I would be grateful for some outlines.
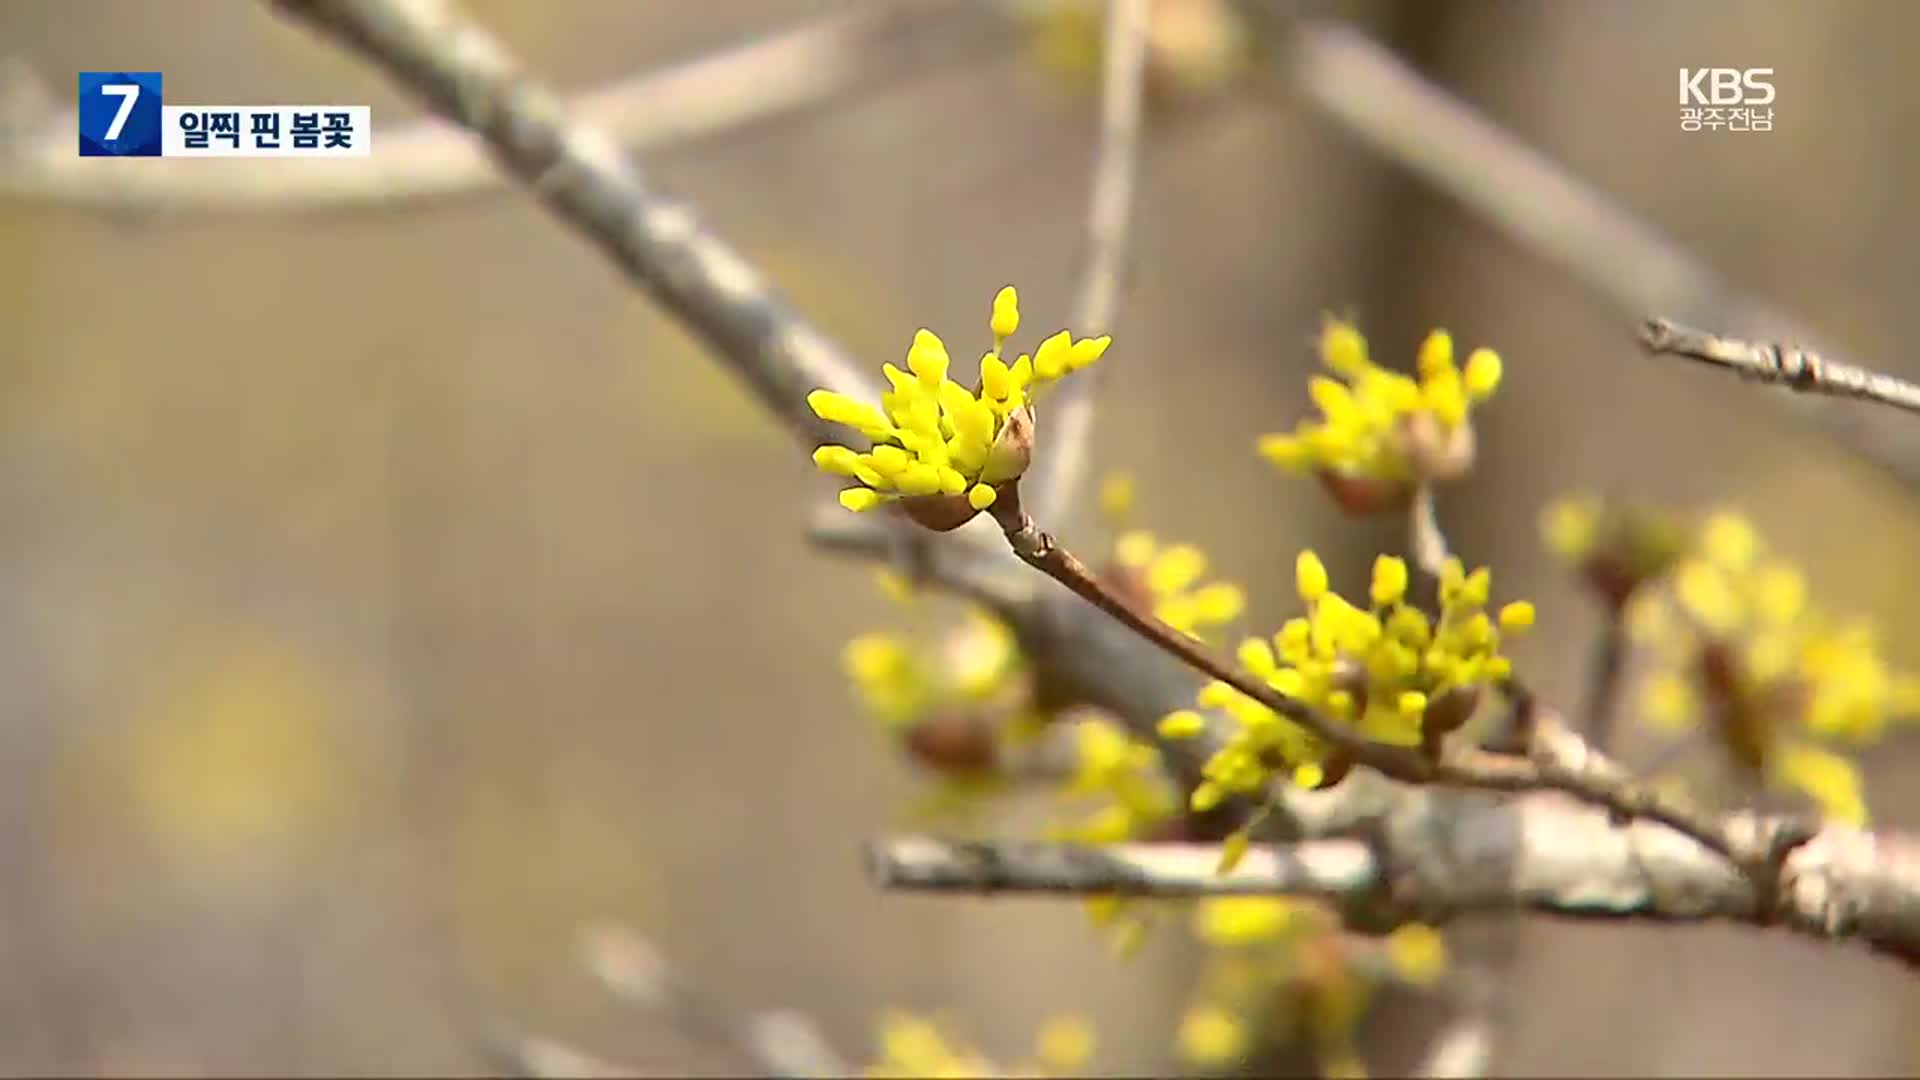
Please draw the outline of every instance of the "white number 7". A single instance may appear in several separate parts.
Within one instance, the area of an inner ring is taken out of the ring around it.
[[[119,137],[140,93],[139,84],[104,84],[99,88],[104,95],[120,97],[122,100],[117,112],[104,135],[104,141],[111,142]]]

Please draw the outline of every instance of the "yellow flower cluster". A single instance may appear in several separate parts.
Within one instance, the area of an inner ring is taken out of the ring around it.
[[[1324,477],[1381,482],[1396,490],[1426,478],[1446,478],[1465,466],[1471,455],[1468,421],[1472,407],[1488,399],[1501,383],[1502,363],[1497,353],[1487,348],[1474,349],[1463,366],[1456,363],[1453,339],[1445,330],[1432,331],[1417,353],[1417,378],[1375,364],[1369,357],[1367,341],[1353,324],[1328,317],[1319,339],[1320,360],[1337,377],[1315,376],[1308,390],[1322,418],[1301,422],[1293,433],[1263,435],[1258,444],[1260,453],[1276,465],[1297,473],[1319,473]]]
[[[1377,980],[1389,978],[1412,986],[1432,985],[1447,969],[1445,942],[1432,927],[1417,923],[1402,924],[1380,941],[1347,934],[1337,916],[1315,902],[1275,897],[1228,897],[1202,901],[1195,910],[1194,935],[1211,949],[1197,991],[1178,1032],[1178,1049],[1187,1063],[1210,1068],[1232,1066],[1255,1049],[1255,1040],[1296,1026],[1276,1019],[1292,1019],[1316,1040],[1325,1060],[1343,1064],[1329,1072],[1343,1074],[1359,1068],[1352,1038]]]
[[[1121,530],[1113,546],[1111,576],[1124,593],[1152,611],[1163,622],[1189,636],[1205,639],[1212,630],[1236,620],[1246,608],[1246,594],[1238,584],[1222,581],[1202,583],[1209,565],[1205,554],[1196,546],[1184,543],[1165,544],[1151,532],[1138,528]],[[1124,474],[1113,474],[1103,483],[1100,502],[1103,512],[1112,526],[1120,528],[1131,513],[1133,497],[1131,480]]]
[[[1405,601],[1410,577],[1404,560],[1383,555],[1374,563],[1369,606],[1357,606],[1331,590],[1326,568],[1315,553],[1305,550],[1296,561],[1297,588],[1308,614],[1289,620],[1271,639],[1247,638],[1237,653],[1242,667],[1278,692],[1307,704],[1372,741],[1414,747],[1465,722],[1478,702],[1480,688],[1508,677],[1512,662],[1501,653],[1502,635],[1526,630],[1535,619],[1531,603],[1511,603],[1489,616],[1490,574],[1484,567],[1468,573],[1456,559],[1446,562],[1439,584],[1441,612],[1437,620]],[[1258,792],[1283,768],[1301,786],[1316,787],[1339,779],[1340,764],[1329,761],[1320,742],[1294,722],[1217,680],[1201,688],[1197,705],[1225,711],[1237,724],[1229,742],[1210,759],[1191,799],[1195,810],[1209,809],[1229,794]],[[1204,730],[1204,716],[1184,709],[1161,719],[1160,732],[1168,738],[1192,737]]]
[[[1012,1075],[1040,1077],[1073,1075],[1084,1070],[1097,1042],[1091,1025],[1084,1017],[1066,1013],[1048,1022],[1037,1035],[1035,1060],[1011,1070],[1002,1068],[975,1050],[954,1044],[932,1021],[903,1012],[889,1012],[881,1017],[878,1040],[880,1059],[866,1068],[867,1077],[906,1080],[958,1080]]]
[[[1628,506],[1613,506],[1594,494],[1581,494],[1553,501],[1541,514],[1541,530],[1548,549],[1581,576],[1584,583],[1617,610],[1640,587],[1663,578],[1691,545],[1693,537],[1683,523],[1659,513]]]
[[[943,341],[929,330],[919,329],[907,354],[905,371],[888,362],[882,370],[891,386],[878,408],[830,390],[816,390],[807,397],[810,406],[821,419],[853,429],[873,444],[865,453],[840,445],[822,445],[814,454],[814,463],[824,471],[858,481],[840,493],[840,502],[850,510],[865,511],[899,498],[943,496],[963,498],[974,513],[989,507],[997,498],[997,486],[1019,477],[1027,466],[1031,448],[1029,403],[1040,389],[1099,360],[1111,342],[1109,336],[1077,339],[1064,330],[1042,341],[1032,356],[1023,354],[1009,365],[1000,350],[1021,324],[1016,290],[1008,285],[994,299],[990,322],[996,344],[980,359],[978,388],[970,390],[949,377],[950,357]]]
[[[1861,744],[1879,739],[1890,722],[1920,715],[1920,680],[1888,667],[1870,626],[1836,621],[1809,605],[1805,579],[1795,566],[1768,553],[1753,526],[1739,515],[1721,512],[1705,518],[1691,551],[1673,567],[1669,589],[1638,597],[1627,613],[1634,638],[1653,647],[1663,663],[1644,686],[1644,717],[1658,726],[1680,731],[1705,722],[1736,761],[1773,782],[1804,792],[1836,819],[1860,822],[1866,814],[1858,770],[1849,759],[1817,744],[1822,741]]]
[[[860,635],[849,642],[844,651],[845,667],[868,711],[888,730],[911,726],[937,705],[957,703],[985,703],[1000,695],[1024,664],[1010,630],[999,620],[973,609],[962,626],[934,647],[900,634],[876,632]]]

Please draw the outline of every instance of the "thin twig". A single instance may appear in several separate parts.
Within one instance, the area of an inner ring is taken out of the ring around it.
[[[580,124],[600,129],[630,151],[652,150],[783,116],[925,69],[930,61],[957,64],[999,30],[998,21],[954,0],[890,0],[864,4],[690,61],[636,74],[568,99],[565,112]],[[17,117],[12,139],[0,130],[0,197],[102,210],[227,213],[377,209],[505,187],[485,148],[460,128],[436,121],[378,130],[371,156],[337,160],[235,159],[209,170],[190,162],[149,161],[132,168],[75,156],[73,111],[50,110],[37,117]]]
[[[1432,485],[1423,483],[1417,489],[1409,511],[1411,543],[1417,565],[1423,572],[1436,579],[1441,576],[1444,567],[1451,554],[1447,540],[1438,519]]]
[[[1829,360],[1814,351],[1796,345],[1751,341],[1719,335],[1662,318],[1650,318],[1644,323],[1640,335],[1641,344],[1652,354],[1678,356],[1727,370],[1745,379],[1781,385],[1800,392],[1868,401],[1920,414],[1920,385],[1844,362]]]
[[[1530,251],[1561,267],[1636,321],[1653,310],[1805,341],[1820,337],[1800,331],[1800,321],[1732,288],[1708,265],[1646,221],[1425,78],[1385,47],[1348,26],[1306,19],[1295,26],[1289,55],[1293,82],[1303,96],[1382,155],[1455,198]],[[1820,407],[1820,403],[1783,394],[1780,399],[1793,415],[1849,452],[1911,487],[1920,487],[1920,426]],[[1829,351],[1828,366],[1842,362]]]
[[[1589,742],[1602,751],[1610,751],[1627,650],[1627,639],[1623,622],[1617,611],[1609,610],[1595,640],[1588,666],[1585,693],[1581,703],[1581,729]]]
[[[709,1042],[738,1049],[773,1078],[826,1078],[850,1075],[850,1065],[831,1047],[813,1020],[791,1010],[755,1011],[740,1009],[688,981],[666,961],[652,944],[624,929],[602,925],[583,934],[582,947],[588,967],[604,985],[624,1001],[641,1009],[665,1011],[690,1033]]]
[[[1131,239],[1131,223],[1139,166],[1150,0],[1108,0],[1103,50],[1104,67],[1101,124],[1087,213],[1087,260],[1074,315],[1075,332],[1092,337],[1112,331]],[[1096,390],[1106,368],[1098,366],[1055,388],[1045,408],[1046,440],[1032,474],[1029,497],[1050,521],[1066,519],[1083,487],[1091,446]]]
[[[753,267],[704,225],[691,209],[647,187],[622,150],[601,131],[570,121],[563,102],[522,74],[496,38],[442,0],[266,0],[271,6],[371,58],[440,113],[478,133],[503,168],[530,188],[555,214],[610,255],[633,282],[716,345],[716,352],[776,416],[814,443],[830,441],[834,432],[806,406],[805,396],[817,386],[872,399],[878,391],[824,335],[792,313]]]
[[[1722,821],[1682,799],[1636,783],[1614,763],[1565,734],[1555,743],[1535,738],[1537,753],[1531,760],[1495,754],[1471,746],[1452,746],[1436,759],[1415,749],[1372,742],[1241,670],[1196,639],[1181,633],[1108,586],[1022,509],[1017,484],[989,509],[1016,555],[1169,654],[1294,722],[1353,761],[1411,785],[1436,783],[1493,791],[1518,792],[1553,789],[1627,817],[1654,820],[1693,837],[1698,843],[1740,862],[1764,861],[1772,856],[1771,848],[1752,848],[1727,832]]]

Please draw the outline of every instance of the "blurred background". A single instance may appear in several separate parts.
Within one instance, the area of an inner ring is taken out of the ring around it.
[[[1162,1070],[1193,962],[1173,940],[1123,964],[1071,904],[883,896],[861,878],[859,842],[900,825],[914,780],[861,715],[840,668],[846,638],[899,620],[865,568],[810,552],[800,532],[822,489],[803,456],[693,341],[527,198],[502,190],[415,206],[323,214],[106,214],[15,199],[0,205],[0,1065],[4,1073],[345,1074],[478,1072],[474,1018],[497,1017],[651,1071],[740,1069],[668,1022],[618,1007],[580,968],[579,928],[610,920],[651,937],[687,976],[745,1006],[803,1008],[854,1059],[864,1059],[877,1011],[900,1006],[947,1017],[989,1052],[1018,1056],[1045,1015],[1084,1010],[1100,1030],[1099,1071]],[[1630,317],[1365,147],[1280,78],[1153,111],[1134,220],[1136,246],[1097,434],[1098,462],[1137,474],[1143,524],[1206,545],[1220,571],[1251,586],[1256,626],[1287,615],[1294,551],[1313,544],[1350,584],[1398,529],[1341,521],[1315,488],[1276,475],[1252,453],[1254,437],[1297,420],[1322,311],[1356,315],[1383,358],[1407,358],[1432,325],[1507,357],[1507,385],[1480,422],[1482,465],[1440,502],[1455,547],[1540,604],[1543,628],[1517,655],[1548,695],[1571,696],[1596,614],[1540,553],[1535,518],[1553,495],[1583,488],[1749,512],[1836,607],[1879,619],[1895,660],[1920,665],[1916,518],[1910,494],[1782,419],[1764,391],[1639,354]],[[1783,303],[1861,359],[1908,374],[1920,234],[1915,7],[1882,0],[1576,4],[1378,1],[1299,8],[1349,22],[1696,251],[1736,285]],[[1014,27],[811,110],[650,152],[642,163],[654,184],[689,198],[826,330],[869,364],[896,357],[920,324],[973,341],[993,289],[1017,282],[1032,326],[1065,322],[1077,280],[1097,100],[1089,78],[1046,63]],[[1865,955],[1747,931],[1533,924],[1523,932],[1502,1073],[1882,1074],[1920,1067],[1911,981]],[[0,41],[65,100],[77,69],[164,69],[170,100],[372,102],[379,131],[419,113],[353,57],[234,0],[18,0],[0,6]],[[577,90],[793,25],[832,8],[805,0],[472,2],[467,7],[552,85]],[[1684,133],[1676,122],[1675,69],[1695,64],[1774,67],[1776,128],[1770,133]],[[1914,754],[1894,744],[1869,769],[1878,820],[1915,825]]]

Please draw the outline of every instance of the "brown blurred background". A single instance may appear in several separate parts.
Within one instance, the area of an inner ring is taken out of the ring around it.
[[[9,1072],[475,1072],[471,1019],[494,1015],[651,1070],[710,1066],[679,1032],[611,1004],[579,969],[573,936],[585,921],[616,920],[653,937],[688,975],[743,1004],[805,1008],[857,1059],[883,1006],[937,1011],[991,1052],[1017,1057],[1045,1015],[1083,1009],[1099,1022],[1102,1070],[1161,1069],[1190,968],[1171,941],[1122,966],[1069,904],[880,896],[860,878],[857,843],[899,823],[912,781],[862,719],[838,669],[843,639],[894,618],[863,567],[824,560],[799,535],[817,489],[803,458],[690,339],[525,198],[502,192],[399,213],[121,219],[19,203],[0,205],[0,832],[0,1069]],[[1393,531],[1336,521],[1312,489],[1272,474],[1250,449],[1302,412],[1309,340],[1324,309],[1357,313],[1383,356],[1404,357],[1433,324],[1507,356],[1508,387],[1485,415],[1483,467],[1441,503],[1455,546],[1540,603],[1547,628],[1520,655],[1549,693],[1572,693],[1593,615],[1539,556],[1534,517],[1553,494],[1580,487],[1749,509],[1834,605],[1882,619],[1896,659],[1920,664],[1915,512],[1908,495],[1781,421],[1756,388],[1642,358],[1621,315],[1353,141],[1304,101],[1281,94],[1185,110],[1153,127],[1137,210],[1137,251],[1098,433],[1100,462],[1136,470],[1148,524],[1207,544],[1219,567],[1253,586],[1259,619],[1282,616],[1293,552],[1313,543],[1352,581]],[[1378,2],[1311,8],[1354,20],[1480,108],[1865,359],[1907,372],[1919,267],[1917,7],[1888,0],[1580,3]],[[998,285],[1017,281],[1034,324],[1064,320],[1078,269],[1093,102],[1011,50],[956,59],[807,114],[648,155],[650,178],[693,201],[830,332],[871,363],[894,356],[921,323],[966,339]],[[1502,1073],[1883,1073],[1920,1067],[1910,982],[1866,957],[1747,932],[1530,925]],[[378,127],[418,114],[360,64],[239,0],[15,0],[0,7],[0,40],[65,95],[77,69],[163,69],[176,100],[372,102]],[[827,9],[804,0],[485,0],[469,6],[553,84],[576,89],[779,28]],[[1675,122],[1678,66],[1775,67],[1775,132],[1689,136]],[[1891,747],[1871,772],[1881,821],[1915,824],[1911,755]]]

